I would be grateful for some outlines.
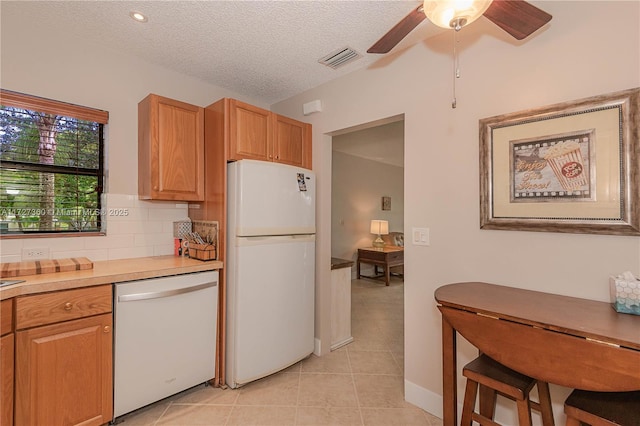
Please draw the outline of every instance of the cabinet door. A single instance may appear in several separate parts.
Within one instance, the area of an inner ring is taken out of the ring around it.
[[[270,113],[269,111],[232,99],[231,98],[229,106],[229,160],[251,159],[267,161],[273,161],[271,141],[271,123],[269,119]]]
[[[278,162],[311,169],[311,125],[286,117],[277,114],[273,114],[274,138],[273,146],[274,160]]]
[[[16,332],[16,406],[15,419],[16,425],[102,425],[112,420],[112,314],[105,314]]]
[[[0,424],[9,426],[13,425],[13,412],[14,390],[14,333],[3,336],[0,340],[0,375],[1,379],[0,398]]]
[[[204,197],[204,109],[190,104],[154,95],[150,95],[139,104],[139,193],[142,199],[202,201]]]

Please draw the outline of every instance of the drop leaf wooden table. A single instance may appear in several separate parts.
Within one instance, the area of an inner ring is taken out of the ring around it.
[[[442,317],[443,395],[443,426],[457,426],[457,410],[456,333],[460,334],[483,353],[514,370],[540,380],[571,388],[595,391],[625,391],[640,390],[640,316],[617,313],[609,303],[478,282],[466,282],[446,285],[437,289],[434,294]]]

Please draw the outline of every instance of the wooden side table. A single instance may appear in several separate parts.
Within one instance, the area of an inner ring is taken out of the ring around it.
[[[377,278],[384,277],[385,284],[389,287],[390,277],[390,268],[396,266],[403,266],[404,262],[404,251],[403,247],[389,246],[385,246],[381,248],[370,247],[358,249],[357,266],[357,275],[358,279],[362,277],[361,272],[361,263],[372,264],[384,268],[384,275],[370,277],[364,276],[366,278]]]

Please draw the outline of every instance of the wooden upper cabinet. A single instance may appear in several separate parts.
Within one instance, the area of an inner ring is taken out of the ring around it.
[[[234,99],[228,99],[227,111],[228,139],[228,160],[253,159],[257,160],[278,162],[311,169],[311,125],[273,113],[269,111]]]
[[[231,160],[252,159],[267,161],[272,161],[271,134],[271,127],[270,112],[265,110],[230,98],[228,115],[229,117],[229,156]]]
[[[311,159],[311,125],[286,117],[276,114],[272,114],[273,128],[273,151],[274,161],[310,169],[312,168]]]
[[[202,201],[204,197],[204,108],[152,94],[150,94],[138,104],[138,159],[139,163],[138,180],[138,192],[141,199],[159,200]]]

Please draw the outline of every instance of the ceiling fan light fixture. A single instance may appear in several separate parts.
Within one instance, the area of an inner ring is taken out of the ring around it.
[[[494,0],[424,0],[423,7],[423,11],[427,18],[434,24],[440,27],[448,29],[453,28],[457,30],[471,23],[480,17],[488,8]]]

